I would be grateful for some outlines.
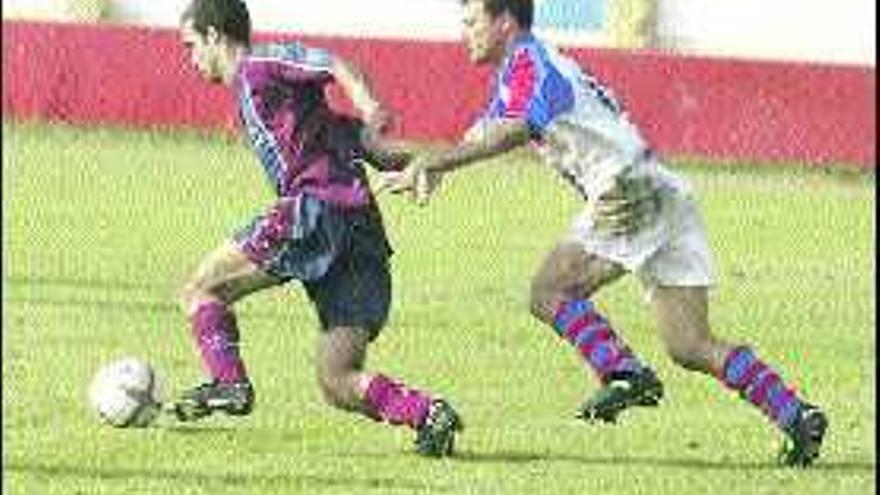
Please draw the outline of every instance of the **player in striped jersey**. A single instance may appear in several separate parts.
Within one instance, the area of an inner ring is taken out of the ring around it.
[[[388,118],[361,74],[351,65],[327,51],[293,42],[251,46],[251,25],[247,8],[241,0],[193,0],[182,16],[181,39],[198,71],[209,81],[230,85],[237,99],[240,119],[277,199],[266,210],[205,258],[182,290],[181,302],[189,317],[193,334],[210,381],[185,392],[172,408],[180,420],[196,420],[217,411],[235,415],[251,414],[255,396],[239,348],[239,333],[232,305],[246,295],[294,280],[300,280],[317,311],[322,330],[317,345],[317,373],[322,392],[330,405],[394,424],[408,425],[416,431],[417,452],[431,456],[451,455],[456,432],[462,426],[458,416],[447,400],[363,368],[368,346],[385,324],[392,294],[388,262],[392,252],[364,170],[365,162],[382,169],[399,168],[410,158],[407,152],[384,146],[380,136]],[[339,83],[365,121],[340,114],[330,106],[324,93],[327,85]]]
[[[660,335],[671,358],[682,367],[714,376],[759,408],[786,433],[791,443],[783,449],[783,461],[789,465],[808,466],[818,455],[828,420],[819,408],[804,401],[780,377],[778,373],[747,346],[731,344],[711,335],[708,319],[708,290],[714,283],[711,256],[704,227],[689,183],[661,163],[610,91],[575,62],[537,39],[531,32],[533,9],[531,0],[463,0],[464,39],[472,62],[496,66],[490,101],[484,113],[453,149],[415,159],[405,171],[385,173],[385,187],[393,192],[409,190],[423,203],[444,174],[528,144],[570,184],[586,205],[565,237],[549,253],[531,283],[531,312],[572,344],[596,373],[602,386],[578,411],[582,419],[613,422],[626,407],[658,405],[664,389],[654,372],[628,347],[591,299],[596,292],[629,272],[638,276],[651,300]]]

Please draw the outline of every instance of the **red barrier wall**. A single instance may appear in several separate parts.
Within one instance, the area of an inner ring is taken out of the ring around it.
[[[722,157],[804,161],[813,164],[840,162],[873,169],[876,159],[875,68],[861,67],[737,61],[594,49],[567,50],[615,90],[652,143],[661,151]],[[60,120],[83,123],[121,123],[139,126],[233,127],[235,118],[227,89],[204,84],[189,67],[173,30],[100,25],[94,26],[3,21],[3,116]],[[300,38],[305,42],[322,45],[357,62],[372,80],[377,92],[399,116],[396,135],[411,139],[446,139],[458,136],[479,110],[487,92],[489,70],[471,67],[457,43],[309,37]]]

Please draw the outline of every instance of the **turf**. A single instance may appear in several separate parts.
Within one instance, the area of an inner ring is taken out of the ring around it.
[[[719,285],[712,298],[712,323],[720,337],[752,344],[807,396],[827,408],[832,424],[821,460],[809,471],[778,468],[774,460],[781,436],[759,413],[711,380],[676,368],[662,351],[637,281],[627,278],[599,295],[599,304],[638,352],[654,365],[667,385],[667,398],[660,408],[627,413],[616,426],[587,426],[572,418],[576,407],[596,386],[571,349],[528,316],[525,302],[531,273],[580,206],[554,175],[520,153],[454,176],[427,210],[392,196],[380,199],[396,254],[394,258],[395,300],[389,325],[372,348],[369,366],[449,396],[468,423],[455,458],[436,462],[412,454],[412,434],[333,410],[322,404],[311,365],[317,321],[301,289],[295,286],[259,294],[239,305],[245,355],[258,390],[258,409],[247,419],[216,418],[194,425],[177,425],[168,417],[146,430],[120,430],[101,425],[84,401],[88,381],[101,363],[127,354],[147,358],[158,368],[172,392],[198,381],[200,371],[182,314],[175,304],[175,288],[204,254],[270,200],[268,187],[248,151],[237,142],[198,135],[6,123],[3,127],[3,491],[10,494],[306,494],[345,493],[564,494],[874,494],[876,463],[875,175],[701,160],[671,160],[696,186],[715,252]]]

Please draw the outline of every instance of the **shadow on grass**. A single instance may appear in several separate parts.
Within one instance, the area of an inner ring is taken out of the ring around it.
[[[594,466],[609,465],[618,466],[622,465],[667,468],[676,468],[710,470],[785,470],[791,469],[772,461],[760,462],[744,462],[732,460],[713,460],[627,456],[594,456],[588,455],[580,456],[564,454],[507,451],[503,452],[485,453],[466,451],[459,451],[453,459],[465,463],[497,463],[524,464],[536,462],[567,462]],[[843,462],[826,462],[820,460],[805,471],[874,472],[877,464],[870,462],[847,461]]]
[[[214,435],[222,433],[233,433],[240,430],[234,425],[227,425],[207,426],[203,425],[195,426],[176,425],[163,425],[159,427],[162,430],[176,434],[191,435],[209,434]]]
[[[193,425],[175,424],[161,426],[161,429],[173,435],[179,435],[183,438],[188,437],[198,437],[203,436],[215,438],[226,438],[230,439],[239,437],[243,430],[237,425],[215,425],[211,426],[203,425],[197,426]],[[254,452],[266,452],[284,450],[290,445],[303,441],[302,431],[296,430],[274,430],[270,438],[263,438],[258,442],[247,446],[248,450]]]
[[[60,298],[27,296],[23,297],[10,296],[12,297],[3,297],[3,302],[11,304],[25,304],[55,308],[76,308],[81,309],[90,308],[105,311],[128,312],[139,312],[155,314],[182,314],[179,305],[171,301],[145,301],[119,300],[105,298],[89,299],[80,297],[74,298],[68,297]],[[249,318],[268,319],[283,319],[283,314],[277,311],[249,310],[247,314]]]
[[[97,482],[104,482],[140,480],[152,482],[165,481],[204,485],[240,486],[244,488],[256,485],[271,485],[304,488],[309,486],[322,487],[345,487],[354,491],[358,489],[413,490],[450,491],[450,487],[403,479],[399,476],[379,477],[326,476],[297,472],[274,474],[211,472],[184,469],[95,467],[12,462],[3,464],[4,473],[19,473],[51,478],[56,480],[67,479],[93,480]]]
[[[124,290],[138,290],[142,291],[153,290],[168,290],[164,285],[156,283],[127,280],[125,281],[113,279],[104,280],[95,278],[79,277],[75,278],[69,277],[41,276],[42,275],[30,276],[13,275],[4,277],[3,281],[13,286],[40,286],[56,288],[91,289]]]
[[[58,308],[93,308],[101,310],[112,311],[156,313],[174,313],[179,311],[179,307],[171,302],[149,301],[129,301],[105,299],[97,299],[93,300],[73,298],[63,298],[57,299],[42,297],[28,297],[24,298],[14,297],[4,297],[3,302],[14,304],[26,304]]]

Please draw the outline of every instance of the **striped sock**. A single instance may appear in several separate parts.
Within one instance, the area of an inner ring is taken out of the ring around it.
[[[365,400],[370,411],[368,415],[377,420],[383,420],[393,425],[406,424],[415,429],[420,427],[424,422],[428,414],[432,399],[427,393],[406,386],[383,375],[379,374],[371,379],[365,394]]]
[[[239,337],[235,316],[224,304],[214,301],[210,301],[201,304],[191,316],[190,320],[193,336],[201,353],[202,361],[207,373],[214,379],[226,383],[238,382],[247,380],[247,376],[243,361],[240,356],[238,343]]]
[[[786,386],[776,371],[756,357],[754,353],[748,347],[737,347],[727,355],[720,379],[730,388],[739,392],[742,397],[755,405],[766,415],[784,430],[790,429],[802,405],[794,390]]]
[[[581,355],[591,366],[603,382],[607,380],[612,372],[626,371],[635,372],[642,370],[644,366],[626,345],[619,338],[604,318],[596,311],[592,302],[587,300],[573,300],[559,305],[555,313],[554,328],[559,335],[575,345]]]

